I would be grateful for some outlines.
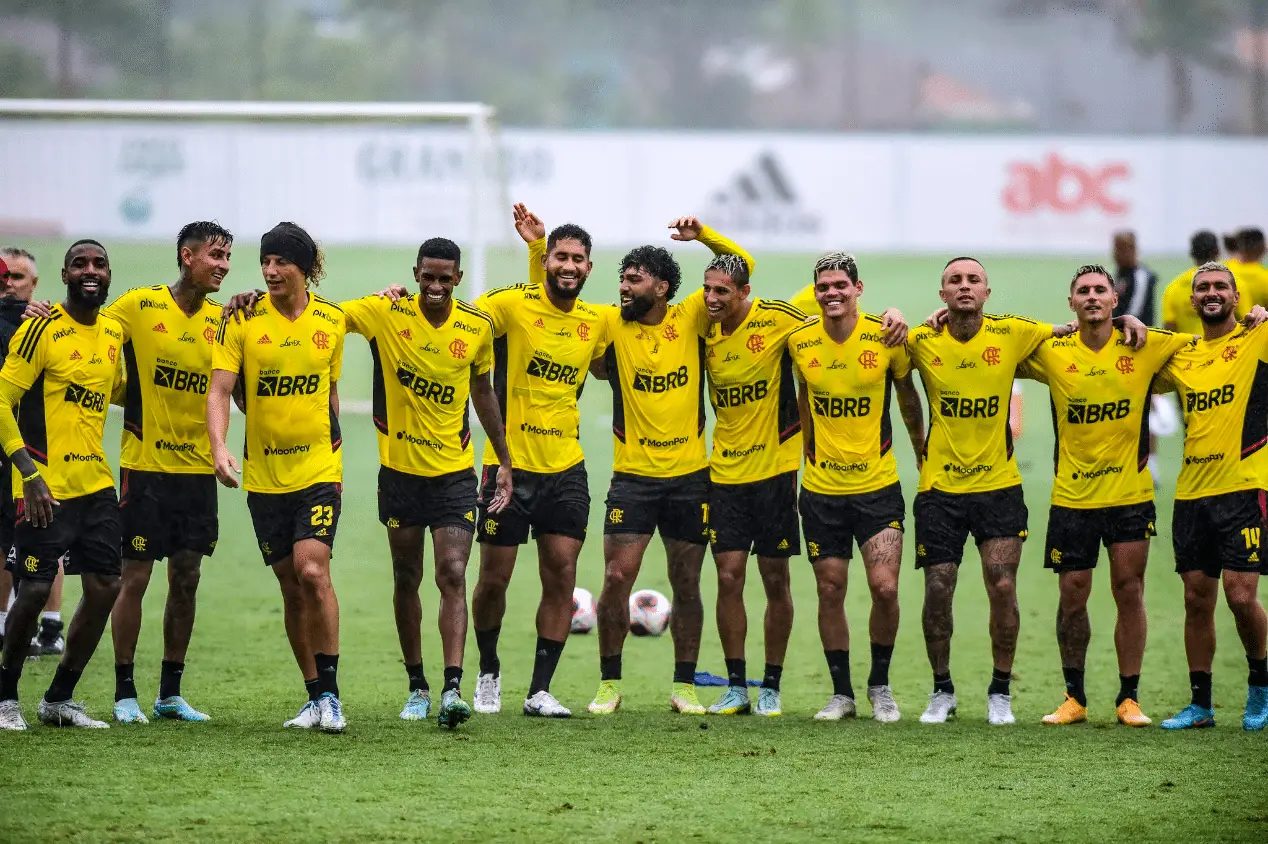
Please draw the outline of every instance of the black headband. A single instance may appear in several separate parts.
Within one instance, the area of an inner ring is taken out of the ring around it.
[[[306,277],[310,275],[316,262],[317,246],[310,236],[302,229],[292,224],[281,223],[262,236],[260,249],[261,263],[267,255],[278,255],[299,267]]]

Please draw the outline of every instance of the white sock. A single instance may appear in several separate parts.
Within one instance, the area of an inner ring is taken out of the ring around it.
[[[60,611],[44,611],[42,614],[42,620],[50,620],[60,622],[62,621],[62,617]]]
[[[3,635],[3,631],[7,620],[7,611],[0,611],[0,635]]]

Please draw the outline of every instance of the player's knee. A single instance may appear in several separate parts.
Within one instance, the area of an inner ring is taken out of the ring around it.
[[[146,563],[124,564],[121,576],[121,588],[128,592],[135,592],[143,595],[147,589],[152,573],[152,564]]]
[[[393,578],[394,588],[399,591],[416,591],[420,588],[422,579],[422,565],[416,561],[412,564],[393,560]]]
[[[1225,582],[1225,598],[1230,609],[1236,616],[1254,612],[1260,607],[1256,588],[1252,585],[1237,583]]]
[[[816,582],[818,599],[820,604],[837,606],[844,601],[846,588],[844,581],[834,577],[819,577]]]
[[[42,608],[46,604],[51,593],[53,585],[52,581],[36,581],[28,579],[24,579],[18,588],[16,601],[10,612],[17,606],[37,605]]]
[[[605,571],[603,592],[618,595],[628,595],[633,586],[634,578],[633,574],[620,565],[610,564]]]
[[[745,584],[745,572],[742,566],[727,566],[718,568],[718,587],[719,593],[733,594],[742,592]]]
[[[200,561],[196,559],[179,564],[170,564],[169,580],[171,589],[185,593],[191,593],[196,590],[201,578],[201,568]]]
[[[1116,602],[1121,605],[1134,605],[1143,601],[1144,593],[1143,577],[1131,576],[1115,577],[1111,579],[1111,591]]]
[[[892,605],[897,603],[898,599],[898,585],[896,581],[891,579],[887,579],[874,583],[870,584],[871,595],[874,603]]]
[[[301,559],[296,556],[295,565],[296,577],[302,590],[320,590],[330,586],[329,565],[316,559]]]
[[[450,596],[457,595],[465,595],[466,590],[465,571],[465,560],[457,559],[448,559],[437,562],[435,577],[436,584],[442,595]]]

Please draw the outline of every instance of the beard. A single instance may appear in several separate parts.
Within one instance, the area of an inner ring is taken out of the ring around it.
[[[103,307],[108,297],[108,283],[99,283],[98,290],[94,293],[86,293],[80,285],[72,284],[67,286],[67,298],[77,306],[90,309]]]
[[[1212,315],[1207,313],[1203,307],[1197,311],[1200,319],[1204,324],[1211,325],[1217,325],[1224,322],[1233,311],[1232,303],[1228,303],[1219,310],[1216,314]]]
[[[547,286],[554,295],[561,299],[568,300],[577,298],[580,294],[584,286],[585,280],[584,278],[579,279],[575,288],[570,289],[562,287],[554,275],[547,273],[546,278],[546,282]]]
[[[649,296],[647,297],[635,297],[627,304],[622,305],[620,309],[620,315],[623,320],[629,322],[637,321],[651,310],[655,304],[653,298]]]

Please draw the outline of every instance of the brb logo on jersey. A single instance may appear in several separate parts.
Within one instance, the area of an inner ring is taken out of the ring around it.
[[[646,373],[635,373],[634,377],[633,386],[636,391],[655,393],[663,393],[680,387],[687,386],[689,382],[689,374],[687,366],[683,365],[676,370],[665,375],[654,375]]]
[[[257,389],[256,396],[261,397],[286,397],[296,395],[313,395],[320,389],[320,378],[318,374],[292,376],[279,374],[261,375],[257,381]]]
[[[1123,399],[1117,402],[1111,402],[1096,404],[1070,404],[1067,409],[1067,423],[1072,424],[1093,424],[1104,421],[1113,421],[1122,419],[1127,417],[1131,409],[1131,399]]]
[[[813,411],[817,415],[829,418],[837,418],[864,417],[870,414],[870,397],[843,397],[813,396]]]
[[[209,377],[207,374],[190,372],[172,366],[156,365],[154,373],[154,384],[159,387],[163,387],[181,392],[190,392],[200,395],[206,395]]]
[[[761,380],[752,384],[740,385],[729,387],[720,387],[715,392],[715,407],[720,408],[729,408],[736,407],[765,398],[768,393],[768,380]]]
[[[998,414],[1000,401],[998,396],[993,396],[989,398],[973,398],[954,396],[942,396],[940,400],[940,413],[943,417],[968,419],[975,418],[993,418]]]
[[[72,383],[67,386],[63,397],[66,402],[78,405],[83,408],[91,411],[100,412],[104,411],[106,397],[104,393],[92,390],[76,383]]]
[[[1127,162],[1113,161],[1100,165],[1086,165],[1069,161],[1054,151],[1041,162],[1012,162],[1007,165],[1008,181],[1001,194],[1002,205],[1011,213],[1024,215],[1047,211],[1068,215],[1094,210],[1109,216],[1122,216],[1130,210],[1130,201],[1113,193],[1117,184],[1130,179],[1132,172]]]
[[[538,353],[530,359],[527,368],[527,375],[544,379],[549,382],[558,382],[570,385],[575,385],[580,371],[578,367],[556,363]]]
[[[413,373],[403,368],[398,368],[397,375],[399,382],[409,391],[418,397],[444,405],[449,405],[454,401],[455,388],[451,385],[443,386]]]
[[[1233,385],[1225,385],[1206,392],[1189,393],[1186,400],[1186,413],[1206,411],[1232,402],[1235,397],[1235,389]]]

